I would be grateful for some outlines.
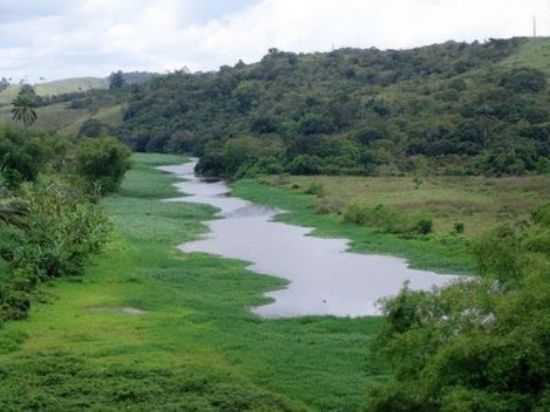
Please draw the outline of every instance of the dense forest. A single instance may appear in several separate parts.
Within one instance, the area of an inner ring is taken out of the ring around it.
[[[467,44],[452,42],[409,50],[341,49],[329,53],[297,54],[272,49],[259,63],[248,65],[240,62],[233,67],[225,66],[216,72],[190,74],[184,71],[158,77],[140,86],[128,87],[128,106],[118,135],[137,151],[193,152],[201,157],[200,172],[211,175],[240,176],[260,173],[393,175],[426,171],[456,175],[477,174],[500,175],[508,174],[543,173],[550,170],[550,116],[546,74],[528,64],[509,63],[535,40],[515,38]]]

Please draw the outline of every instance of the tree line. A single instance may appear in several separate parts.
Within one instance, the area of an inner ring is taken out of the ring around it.
[[[507,40],[493,40],[483,43],[448,43],[410,50],[342,49],[328,53],[298,54],[273,49],[258,63],[222,67],[219,71],[193,74],[183,71],[161,76],[128,90],[128,105],[123,124],[116,133],[136,151],[167,152],[192,152],[201,157],[200,171],[205,174],[237,177],[261,173],[398,175],[426,169],[433,173],[460,175],[485,174],[492,175],[542,173],[550,171],[549,97],[545,74],[529,65],[513,67],[502,63],[520,51],[530,40],[518,38]]]

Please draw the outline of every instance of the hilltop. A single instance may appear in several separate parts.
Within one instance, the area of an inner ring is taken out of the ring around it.
[[[33,128],[60,132],[66,134],[76,135],[84,123],[92,118],[99,121],[106,127],[113,130],[122,124],[123,114],[128,99],[125,93],[109,91],[109,78],[84,77],[64,79],[32,85],[35,93],[44,99],[36,110],[39,118]],[[23,85],[10,85],[0,93],[0,119],[11,124],[11,103],[20,91]],[[125,72],[123,76],[125,83],[130,86],[142,84],[152,79],[157,74],[146,72]]]
[[[285,171],[297,174],[401,174],[410,172],[452,174],[509,174],[542,173],[549,170],[550,140],[548,79],[550,66],[545,58],[550,52],[550,39],[513,38],[472,44],[451,42],[408,50],[342,49],[327,53],[297,54],[273,49],[258,63],[222,67],[218,72],[189,74],[182,72],[156,78],[132,94],[119,135],[137,151],[158,151],[191,150],[204,158],[198,168],[204,173],[231,176]]]

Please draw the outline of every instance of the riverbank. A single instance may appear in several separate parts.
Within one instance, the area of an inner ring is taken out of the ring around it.
[[[292,189],[292,185],[286,184],[282,186],[271,184],[272,180],[262,181],[251,179],[236,181],[232,186],[234,195],[257,203],[281,209],[287,212],[277,216],[277,220],[291,224],[315,228],[313,235],[321,237],[351,239],[351,251],[401,257],[406,258],[412,268],[440,272],[438,273],[471,274],[476,272],[475,262],[469,250],[469,239],[462,236],[441,235],[425,236],[408,239],[391,234],[381,233],[372,228],[351,223],[345,223],[340,215],[335,213],[329,214],[320,214],[316,212],[316,205],[319,198],[315,195],[304,193],[304,189]]]
[[[244,263],[198,254],[184,255],[175,248],[179,244],[196,238],[206,229],[200,222],[212,217],[215,210],[199,205],[162,203],[160,199],[177,196],[172,177],[155,170],[156,166],[176,163],[183,159],[174,156],[140,155],[135,158],[135,167],[128,175],[119,194],[106,199],[104,204],[116,227],[116,233],[106,252],[94,262],[82,278],[57,281],[43,288],[40,295],[44,302],[33,305],[29,321],[7,323],[0,331],[0,367],[3,382],[0,386],[0,408],[5,411],[34,410],[48,411],[113,410],[194,410],[198,411],[293,410],[360,410],[364,407],[366,388],[370,383],[383,378],[375,360],[368,357],[368,344],[380,326],[380,319],[305,318],[288,320],[260,320],[246,308],[265,302],[264,293],[284,284],[280,279],[256,275],[246,271]]]

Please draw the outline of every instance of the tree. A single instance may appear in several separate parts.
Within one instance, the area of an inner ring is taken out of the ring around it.
[[[479,241],[476,251],[482,276],[430,292],[417,292],[405,287],[399,295],[384,302],[385,325],[375,343],[375,350],[386,357],[394,369],[393,379],[370,391],[369,411],[416,411],[445,412],[449,411],[540,412],[550,410],[550,285],[548,281],[548,268],[550,264],[550,206],[535,211],[531,223],[519,228],[501,228]]]
[[[9,188],[14,189],[18,188],[21,183],[27,181],[35,181],[44,163],[45,151],[45,146],[41,144],[38,137],[29,136],[20,129],[6,128],[0,130],[0,173]]]
[[[92,137],[94,138],[99,137],[105,132],[103,131],[109,127],[100,121],[96,119],[92,118],[85,121],[80,128],[78,136],[81,137]]]
[[[0,92],[6,90],[10,85],[10,84],[9,80],[4,77],[2,77],[2,79],[0,81]]]
[[[112,90],[116,90],[121,89],[126,85],[126,81],[124,77],[124,75],[122,71],[118,71],[112,73],[109,78],[109,89]]]
[[[94,139],[86,139],[79,145],[76,157],[77,170],[78,174],[86,180],[90,189],[98,190],[101,194],[105,194],[117,191],[125,174],[131,168],[130,158],[131,152],[127,147],[114,138],[106,137]]]
[[[12,103],[13,108],[11,109],[13,121],[19,122],[23,124],[25,128],[32,126],[38,117],[37,113],[34,109],[35,105],[32,99],[28,96],[20,93],[16,99]]]
[[[517,93],[538,93],[544,90],[547,84],[546,75],[542,72],[538,70],[529,68],[518,68],[510,71],[505,74],[500,82],[501,86],[508,88]]]

